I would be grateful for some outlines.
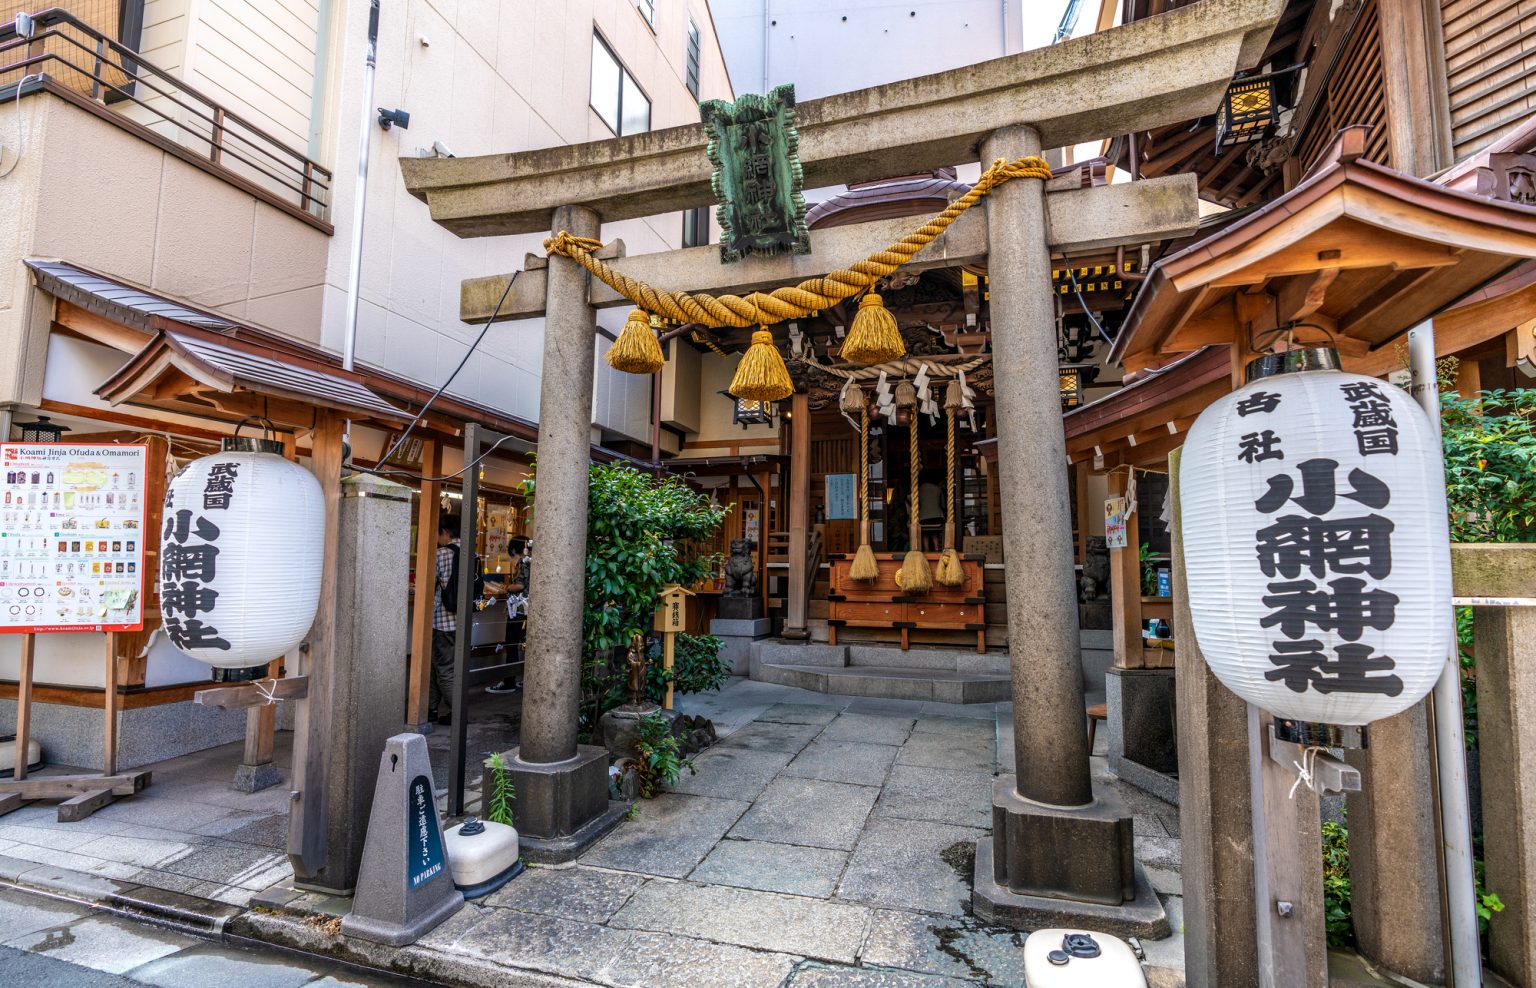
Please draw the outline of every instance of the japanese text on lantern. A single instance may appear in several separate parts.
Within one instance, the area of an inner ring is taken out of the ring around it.
[[[220,529],[212,519],[189,508],[176,508],[174,501],[174,491],[167,491],[162,552],[160,593],[165,633],[178,648],[230,649],[230,643],[220,636],[213,619],[219,593],[212,585],[217,573]],[[203,512],[227,511],[233,502],[239,463],[215,463],[209,471],[202,496]]]
[[[1362,468],[1351,468],[1341,479],[1339,461],[1313,457],[1293,465],[1286,462],[1283,436],[1261,425],[1279,405],[1282,396],[1260,390],[1235,405],[1239,418],[1257,417],[1253,430],[1239,435],[1236,458],[1256,469],[1267,469],[1264,493],[1254,502],[1257,511],[1271,520],[1253,535],[1259,569],[1268,580],[1262,604],[1271,611],[1259,621],[1273,636],[1266,679],[1298,692],[1399,695],[1403,688],[1393,657],[1376,653],[1372,632],[1384,632],[1394,624],[1399,597],[1381,586],[1392,572],[1391,541],[1395,523],[1380,512],[1390,503],[1392,492],[1384,482]],[[1352,382],[1341,385],[1341,415],[1352,417],[1360,455],[1397,454],[1397,435],[1387,399],[1372,382]]]

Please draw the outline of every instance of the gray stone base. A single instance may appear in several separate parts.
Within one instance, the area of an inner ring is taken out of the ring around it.
[[[246,710],[228,710],[197,705],[188,701],[120,710],[118,717],[118,769],[124,771],[239,740],[245,738]],[[100,709],[34,702],[32,709],[31,736],[41,747],[45,762],[99,771],[103,763],[103,716]],[[0,700],[0,733],[14,732],[16,700]]]
[[[239,792],[254,793],[272,787],[282,781],[282,775],[273,764],[269,762],[257,765],[242,764],[237,767],[231,787]]]
[[[1177,753],[1174,718],[1174,669],[1133,669],[1109,668],[1105,677],[1108,739],[1108,764],[1111,771],[1118,773],[1120,760],[1130,760],[1156,772],[1173,773],[1177,771]]]
[[[972,904],[975,916],[985,922],[1025,930],[1063,928],[1153,939],[1167,938],[1171,932],[1166,914],[1142,868],[1136,864],[1134,876],[1134,898],[1117,906],[1062,898],[1016,894],[996,882],[993,839],[987,837],[977,843]]]
[[[517,823],[526,857],[536,860],[526,852],[541,842],[551,842],[551,846],[562,845],[574,840],[589,842],[601,834],[590,829],[593,823],[611,812],[608,783],[608,752],[604,747],[580,745],[575,756],[565,761],[553,763],[532,763],[521,760],[521,748],[513,749],[506,758],[509,775],[517,793]]]
[[[549,838],[531,838],[519,832],[519,846],[521,857],[532,864],[560,864],[574,860],[587,850],[590,846],[614,828],[630,810],[632,804],[611,800],[602,814],[592,819],[577,832],[563,837]]]
[[[650,704],[641,709],[631,709],[626,706],[612,709],[603,714],[599,723],[601,739],[610,757],[616,760],[636,757],[635,744],[638,737],[640,720],[661,709],[658,705]]]
[[[762,617],[751,619],[735,619],[715,618],[710,621],[710,634],[720,637],[734,637],[752,639],[763,638],[771,633],[772,623],[769,618]]]
[[[1147,792],[1175,806],[1179,805],[1179,779],[1175,776],[1154,770],[1128,758],[1121,758],[1113,771],[1119,779]]]
[[[737,596],[725,595],[719,598],[716,607],[716,618],[726,620],[747,621],[764,618],[764,608],[762,598],[754,594],[750,596]]]
[[[1017,776],[1008,774],[995,777],[992,803],[995,882],[1018,895],[1056,897],[1114,906],[1132,899],[1135,893],[1133,816],[1113,789],[1106,787],[1095,793],[1095,800],[1086,806],[1069,808],[1050,806],[1030,801],[1016,792]]]

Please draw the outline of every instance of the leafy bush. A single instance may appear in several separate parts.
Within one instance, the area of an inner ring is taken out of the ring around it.
[[[1354,937],[1351,914],[1351,882],[1349,872],[1348,830],[1344,824],[1332,821],[1324,821],[1322,827],[1323,882],[1327,943],[1332,947],[1344,947],[1352,943]]]
[[[650,632],[660,590],[669,584],[692,585],[714,571],[717,555],[697,552],[691,547],[712,537],[723,522],[726,511],[676,477],[654,477],[623,464],[593,464],[590,469],[585,593],[588,606],[583,618],[582,735],[589,738],[603,712],[626,701],[627,670],[621,658],[609,662],[612,651],[626,648],[632,636]],[[536,488],[536,475],[524,483],[523,492],[531,497]],[[545,559],[543,565],[563,565],[570,561]]]
[[[672,786],[679,780],[683,769],[697,774],[692,761],[682,757],[678,739],[673,735],[670,722],[659,711],[640,718],[635,748],[639,757],[636,763],[640,797],[647,799],[654,798],[658,793],[661,785]]]
[[[647,677],[648,696],[655,702],[661,702],[664,698],[668,681],[672,681],[675,694],[691,694],[719,690],[730,676],[730,668],[719,656],[725,642],[711,634],[696,636],[678,632],[676,636],[673,670],[669,671],[662,667],[662,649],[660,640],[652,640]]]
[[[1460,542],[1536,542],[1536,389],[1483,391],[1475,399],[1464,399],[1454,393],[1441,394],[1442,429],[1452,541]]]

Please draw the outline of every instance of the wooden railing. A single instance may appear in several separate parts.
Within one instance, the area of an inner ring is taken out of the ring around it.
[[[12,101],[31,92],[44,91],[57,95],[249,193],[329,233],[331,172],[233,111],[145,60],[137,53],[63,9],[53,8],[34,15],[32,35],[18,36],[14,23],[0,25],[0,101]]]

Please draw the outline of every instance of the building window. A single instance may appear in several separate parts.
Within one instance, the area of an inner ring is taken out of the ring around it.
[[[708,244],[710,240],[709,207],[697,207],[683,211],[683,224],[682,247],[694,247]]]
[[[655,27],[655,0],[636,0],[636,4],[637,8],[648,24],[654,31]]]
[[[686,86],[696,100],[700,94],[700,65],[701,49],[700,32],[696,23],[690,18],[688,25],[688,30],[686,56]]]
[[[622,137],[650,130],[651,103],[635,80],[600,36],[594,33],[593,46],[590,105],[614,133]]]

